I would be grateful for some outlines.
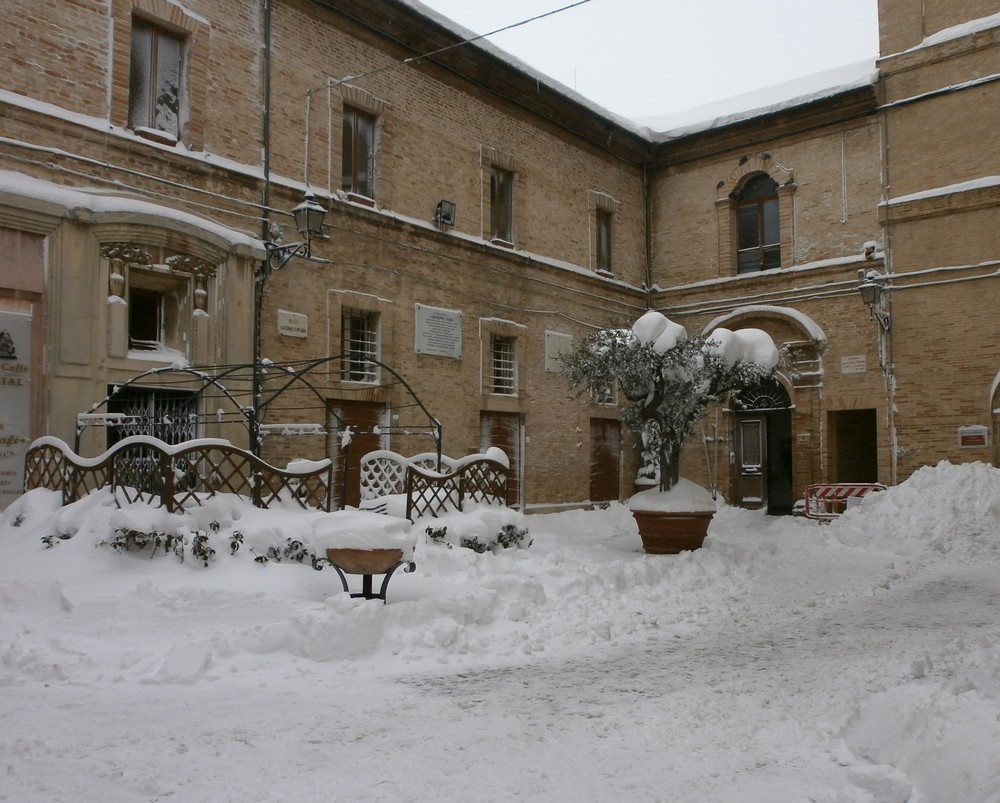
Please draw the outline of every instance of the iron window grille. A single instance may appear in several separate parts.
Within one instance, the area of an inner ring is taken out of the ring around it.
[[[491,346],[491,392],[495,394],[516,395],[517,381],[515,339],[510,337],[493,336]]]
[[[126,416],[122,424],[107,427],[108,448],[125,437],[136,436],[154,437],[173,446],[200,437],[197,395],[192,392],[154,388],[130,388],[111,395],[108,402],[108,413],[120,413]]]
[[[377,382],[379,377],[378,366],[374,361],[378,359],[378,313],[349,309],[344,309],[342,316],[342,348],[345,356],[340,374],[343,380],[355,382]]]

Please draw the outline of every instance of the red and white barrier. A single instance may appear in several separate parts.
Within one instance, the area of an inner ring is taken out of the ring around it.
[[[806,486],[804,493],[805,508],[804,515],[810,518],[820,520],[828,520],[836,518],[847,508],[859,503],[868,493],[884,490],[885,486],[879,483],[834,483],[830,484],[814,484]]]

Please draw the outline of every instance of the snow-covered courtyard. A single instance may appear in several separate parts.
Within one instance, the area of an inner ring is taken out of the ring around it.
[[[250,548],[263,532],[296,531],[298,515],[215,507],[221,542],[238,528],[246,540],[235,556],[220,547],[207,568],[192,556],[123,552],[96,545],[112,537],[113,506],[103,493],[61,510],[51,491],[32,491],[7,510],[0,525],[0,801],[186,801],[474,800],[950,803],[1000,801],[1000,471],[981,463],[925,468],[829,524],[721,507],[703,550],[676,556],[646,556],[626,507],[526,516],[532,546],[482,554],[427,541],[425,520],[414,525],[416,572],[393,576],[386,605],[344,595],[336,573],[291,561],[255,563]],[[43,536],[74,534],[46,549]]]

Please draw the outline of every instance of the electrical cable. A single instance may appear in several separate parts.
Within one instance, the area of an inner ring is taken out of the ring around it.
[[[308,90],[307,95],[346,83],[363,79],[402,66],[407,66],[438,55],[464,45],[472,43],[489,37],[571,9],[587,3],[591,0],[578,0],[565,6],[502,27],[486,33],[477,35],[428,52],[361,73],[330,81],[321,86]]]

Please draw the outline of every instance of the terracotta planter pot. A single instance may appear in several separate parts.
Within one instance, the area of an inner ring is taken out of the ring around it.
[[[635,510],[631,512],[637,523],[644,550],[652,554],[674,554],[700,548],[703,544],[711,520],[715,512],[676,512],[641,510]]]
[[[360,549],[336,548],[327,550],[327,559],[345,573],[366,575],[385,574],[395,567],[402,559],[402,549]]]

